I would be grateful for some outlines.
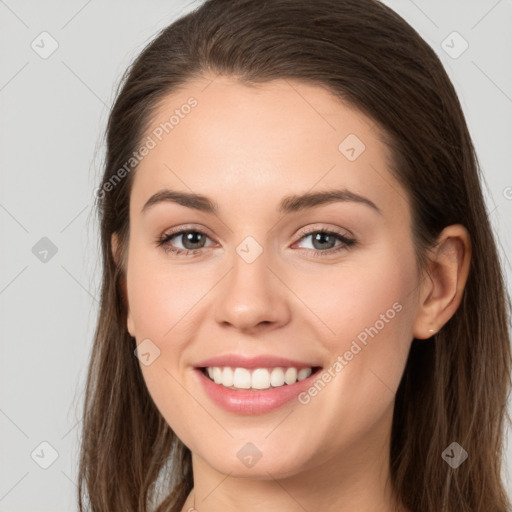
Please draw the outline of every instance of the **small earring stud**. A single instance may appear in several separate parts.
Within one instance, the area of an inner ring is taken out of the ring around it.
[[[432,329],[429,329],[429,332],[433,332],[431,333],[436,332]]]

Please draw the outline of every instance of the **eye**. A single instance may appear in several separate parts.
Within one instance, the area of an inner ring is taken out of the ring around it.
[[[166,252],[178,255],[193,256],[199,255],[206,246],[205,243],[210,238],[207,233],[199,229],[186,229],[182,229],[162,235],[157,241],[157,246],[161,247]],[[322,228],[303,233],[299,241],[312,237],[313,249],[305,249],[315,256],[326,256],[331,255],[340,251],[349,249],[357,244],[356,240],[334,230],[328,230]],[[169,244],[174,239],[181,240],[182,248],[174,246],[175,243]],[[336,241],[340,242],[336,247]]]
[[[304,240],[309,237],[313,237],[312,240],[313,249],[307,249],[308,251],[312,251],[313,256],[327,256],[352,247],[357,243],[355,239],[346,236],[336,231],[324,229],[320,229],[312,230],[302,235],[300,240]],[[336,241],[341,242],[336,246]]]
[[[163,248],[165,251],[180,255],[188,255],[190,254],[195,255],[201,252],[201,249],[205,247],[204,244],[208,236],[205,232],[197,229],[181,229],[181,230],[163,235],[162,237],[157,240],[157,245]],[[184,248],[175,247],[168,245],[171,240],[176,239],[181,240],[181,241]]]

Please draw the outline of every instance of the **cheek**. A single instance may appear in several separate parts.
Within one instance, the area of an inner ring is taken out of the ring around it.
[[[182,266],[177,265],[171,266],[165,264],[165,259],[161,257],[156,261],[154,255],[146,252],[136,247],[130,254],[127,281],[131,315],[138,345],[148,339],[158,348],[159,354],[150,365],[146,365],[141,362],[140,367],[148,391],[158,409],[179,436],[186,438],[187,426],[183,419],[194,415],[194,405],[180,383],[183,379],[181,363],[187,339],[187,325],[192,325],[193,315],[193,306],[204,294],[204,285]],[[151,357],[154,357],[155,349],[151,348]]]
[[[405,250],[398,254],[390,245],[377,250],[371,250],[373,256],[352,260],[345,265],[327,268],[306,281],[302,280],[301,289],[298,280],[295,288],[310,308],[322,322],[315,321],[319,339],[330,354],[333,383],[331,389],[332,397],[343,396],[347,415],[351,409],[362,411],[357,428],[363,428],[364,421],[370,421],[369,416],[380,414],[393,398],[404,370],[412,336],[412,291],[415,285],[415,269],[413,257]]]
[[[318,393],[311,388],[303,401],[310,400],[310,416],[321,419],[325,415],[325,435],[340,445],[359,438],[380,420],[392,404],[405,367],[411,339],[412,289],[414,285],[414,266],[405,253],[399,265],[394,254],[384,251],[370,261],[345,266],[334,272],[332,267],[324,276],[318,275],[306,287],[302,287],[303,296],[308,296],[308,305],[322,321],[318,323],[318,338],[330,354],[331,363],[325,371],[326,390]],[[327,403],[333,404],[331,414],[323,412]],[[334,427],[342,422],[346,428],[339,431]]]
[[[364,332],[375,324],[382,333],[398,329],[402,320],[398,311],[406,308],[405,301],[410,300],[411,292],[414,288],[414,267],[410,258],[405,253],[398,258],[391,248],[385,247],[378,251],[373,250],[363,257],[348,259],[346,263],[320,268],[313,274],[309,274],[307,279],[297,277],[293,287],[311,311],[315,313],[323,325],[322,330],[323,334],[322,338],[332,351],[339,352],[345,344],[362,333],[360,338],[364,338]]]
[[[153,254],[145,254],[144,251],[135,249],[130,256],[127,278],[130,308],[137,337],[147,337],[153,339],[158,343],[170,337],[175,325],[180,329],[185,325],[193,307],[204,295],[205,281],[197,278],[197,273],[193,273],[191,266],[166,264],[165,255],[155,258]]]

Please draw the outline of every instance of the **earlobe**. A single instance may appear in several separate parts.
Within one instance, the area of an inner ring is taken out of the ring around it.
[[[129,304],[127,289],[126,277],[124,273],[121,277],[120,282],[126,309],[127,313],[127,329],[129,333],[132,337],[135,337],[135,332],[133,320]]]
[[[135,337],[135,331],[132,317],[129,306],[128,308],[127,306],[127,329],[130,335],[130,336]]]
[[[441,329],[455,313],[461,302],[469,272],[471,257],[471,241],[469,233],[463,225],[458,224],[446,227],[439,236],[439,243],[434,252],[429,265],[428,274],[420,286],[419,302],[414,325],[414,337],[418,339],[425,339],[430,337]]]

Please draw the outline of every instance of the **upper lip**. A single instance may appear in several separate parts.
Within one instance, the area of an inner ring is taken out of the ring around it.
[[[238,367],[251,369],[260,368],[282,367],[309,368],[321,367],[321,365],[308,362],[304,362],[282,357],[278,357],[271,355],[262,355],[251,357],[247,357],[235,354],[227,354],[216,356],[202,361],[194,365],[198,368],[209,367]]]

